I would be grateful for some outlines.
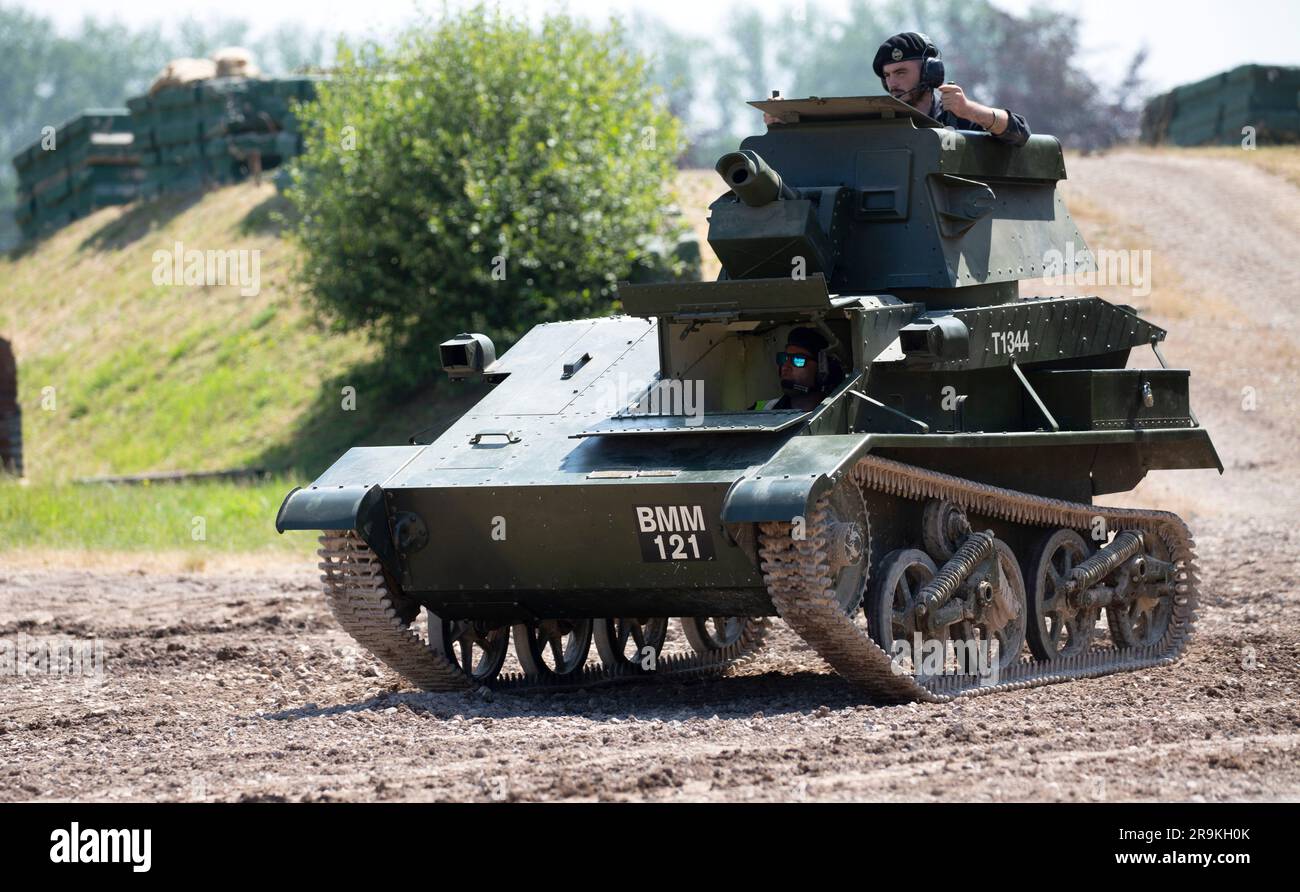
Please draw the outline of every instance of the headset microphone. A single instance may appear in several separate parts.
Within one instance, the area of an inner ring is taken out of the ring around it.
[[[898,96],[894,97],[900,101],[906,102],[911,95],[929,88],[928,86],[922,83]]]

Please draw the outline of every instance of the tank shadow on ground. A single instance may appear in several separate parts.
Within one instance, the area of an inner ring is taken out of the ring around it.
[[[759,711],[765,717],[862,707],[881,708],[896,705],[865,700],[851,685],[836,676],[814,672],[772,673],[706,681],[636,683],[576,691],[515,693],[494,692],[490,695],[393,691],[359,701],[326,706],[311,703],[262,715],[266,720],[287,721],[398,709],[433,719],[471,718],[589,718],[596,720],[682,721],[709,718],[740,719],[752,717]]]
[[[164,196],[156,199],[134,202],[124,214],[100,227],[84,239],[80,245],[79,250],[111,251],[125,248],[189,209],[202,200],[207,191],[201,190]]]
[[[238,227],[241,235],[269,235],[279,237],[288,229],[292,228],[294,220],[294,209],[292,203],[281,193],[275,192],[250,210],[239,223]]]

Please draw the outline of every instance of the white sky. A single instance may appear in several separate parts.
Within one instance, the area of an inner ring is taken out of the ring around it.
[[[1086,57],[1098,82],[1115,83],[1133,52],[1145,41],[1151,51],[1145,74],[1154,87],[1160,89],[1195,80],[1246,62],[1300,65],[1300,0],[1046,0],[1044,6],[1077,12],[1083,20]],[[282,21],[295,21],[326,32],[384,35],[416,15],[419,8],[437,11],[441,3],[410,0],[121,0],[110,5],[98,0],[6,0],[55,18],[61,27],[73,27],[85,14],[118,18],[132,25],[175,21],[190,15],[200,19],[237,18],[253,23],[254,36]],[[725,13],[738,4],[731,0],[500,0],[501,7],[525,10],[533,16],[558,8],[595,19],[639,9],[653,14],[675,28],[706,37],[725,28]],[[1030,6],[1034,0],[992,0],[997,5],[1018,14]],[[758,8],[784,6],[788,0],[768,4],[759,0]],[[914,23],[899,22],[899,31],[914,27]],[[448,0],[452,7],[467,5],[461,0]],[[823,0],[823,8],[832,8],[835,0]]]

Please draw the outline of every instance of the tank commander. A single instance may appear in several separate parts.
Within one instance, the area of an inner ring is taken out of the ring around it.
[[[758,401],[750,406],[750,410],[789,410],[808,411],[816,407],[825,397],[827,391],[833,389],[843,377],[839,363],[827,353],[828,343],[824,336],[812,328],[800,327],[792,330],[788,336],[785,350],[776,354],[781,386],[785,393],[779,398]]]
[[[968,98],[960,86],[954,83],[944,83],[944,73],[940,50],[926,35],[918,32],[902,32],[889,37],[878,49],[873,61],[873,69],[888,93],[945,126],[960,130],[984,131],[1011,145],[1022,146],[1028,141],[1030,130],[1023,116],[1002,108],[989,107]],[[765,113],[765,124],[777,123],[777,118]]]

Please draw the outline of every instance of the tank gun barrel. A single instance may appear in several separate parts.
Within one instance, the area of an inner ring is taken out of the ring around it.
[[[777,200],[792,200],[798,198],[798,194],[783,182],[781,175],[752,150],[739,150],[722,156],[716,164],[715,169],[738,198],[749,206],[760,207]]]

